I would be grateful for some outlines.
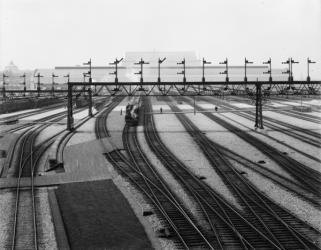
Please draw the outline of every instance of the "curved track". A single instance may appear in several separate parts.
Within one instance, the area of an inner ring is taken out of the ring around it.
[[[292,249],[301,245],[300,249],[318,249],[312,242],[303,232],[298,233],[296,230],[300,227],[304,229],[311,230],[309,236],[317,240],[320,234],[303,223],[299,222],[300,226],[296,228],[288,225],[266,205],[263,208],[253,201],[253,197],[249,199],[248,195],[242,194],[242,199],[243,205],[247,210],[247,212],[251,212],[251,216],[242,216],[225,202],[212,190],[208,187],[204,188],[206,185],[194,176],[167,150],[158,137],[154,128],[149,125],[145,130],[146,138],[151,137],[148,140],[149,144],[156,155],[159,156],[164,165],[168,167],[182,184],[195,196],[202,202],[200,206],[207,209],[205,217],[216,222],[218,232],[222,232],[218,235],[229,235],[227,242],[233,242],[233,245],[243,243],[235,249],[247,248],[258,249],[262,248]],[[292,220],[298,221],[287,213],[288,219],[287,223]],[[261,199],[268,199],[265,197],[261,197],[261,193],[256,195]],[[221,244],[225,243],[224,237],[220,239]],[[192,128],[189,129],[195,138],[197,134],[192,132]],[[255,205],[256,210],[251,207]],[[226,173],[231,172],[230,168]],[[151,120],[149,124],[154,124]],[[236,191],[241,192],[241,190]]]
[[[300,183],[304,186],[307,191],[312,192],[315,196],[321,197],[321,173],[307,166],[284,154],[272,146],[245,132],[233,125],[213,114],[205,112],[204,115],[215,122],[227,129],[234,134],[250,144],[256,147],[260,151],[268,156],[292,176]],[[205,111],[200,106],[196,105],[196,110]],[[191,104],[190,100],[186,98],[183,99],[187,101],[186,102]]]

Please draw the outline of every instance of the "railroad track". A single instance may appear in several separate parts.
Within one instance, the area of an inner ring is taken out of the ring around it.
[[[95,125],[96,137],[99,139],[101,139],[105,137],[110,137],[110,135],[107,124],[107,120],[108,116],[113,109],[124,99],[124,96],[116,96],[108,106],[102,110],[100,114],[97,117],[96,123]]]
[[[285,110],[278,110],[276,107],[275,109],[273,112],[274,112],[290,116],[307,121],[318,124],[321,124],[321,119],[315,116],[304,113],[297,111],[293,110],[289,110],[283,111]],[[236,101],[244,103],[248,103],[249,100],[247,96],[244,98],[236,98],[235,96],[231,98],[230,96],[229,100],[231,100]],[[290,101],[292,100],[286,99],[282,99],[282,101]],[[226,104],[226,102],[225,101],[221,101],[221,102]],[[276,100],[279,101],[281,100]]]
[[[321,235],[318,231],[297,218],[289,212],[279,206],[263,194],[236,171],[232,165],[224,157],[218,148],[215,147],[208,138],[197,129],[197,127],[188,120],[184,114],[177,114],[178,118],[202,150],[215,169],[220,175],[226,184],[234,194],[235,194],[247,213],[246,218],[254,224],[257,228],[266,233],[273,242],[281,249],[320,249],[320,244],[319,240]],[[176,112],[180,110],[176,107],[171,105],[172,110]]]
[[[37,219],[36,202],[36,194],[34,186],[34,160],[32,156],[29,162],[23,161],[24,154],[22,151],[19,163],[19,171],[17,179],[16,196],[14,211],[14,218],[12,230],[13,231],[8,234],[12,236],[11,241],[11,246],[9,242],[8,248],[15,249],[38,249]],[[20,187],[20,183],[26,164],[30,164],[29,171],[30,171],[29,175],[31,176],[31,188],[24,190]],[[28,135],[23,138],[22,143],[24,147],[28,144],[28,140],[30,135]]]
[[[142,173],[144,177],[137,180],[140,181],[140,186],[144,185],[146,190],[150,193],[153,198],[154,203],[160,204],[163,212],[162,215],[167,219],[168,225],[171,229],[171,233],[175,235],[186,248],[199,247],[203,246],[214,250],[217,247],[211,243],[212,239],[199,229],[200,227],[180,202],[178,198],[173,193],[168,186],[162,176],[157,173],[143,152],[139,145],[136,133],[136,127],[128,127],[126,124],[123,135],[123,143],[130,160],[133,163],[131,168],[135,168],[138,173]],[[152,186],[149,181],[145,181],[144,178],[148,178],[153,184]],[[162,192],[158,191],[162,189]]]
[[[256,147],[260,151],[268,156],[300,183],[304,186],[307,191],[312,192],[315,196],[321,197],[321,173],[307,166],[284,154],[270,145],[247,133],[217,116],[213,115],[212,113],[204,112],[204,115],[215,122],[224,127],[234,134],[250,144]],[[200,106],[196,105],[195,106],[197,110],[204,111]],[[192,105],[190,99],[184,98],[186,102]]]
[[[311,131],[312,130],[302,128],[286,122],[282,121],[269,117],[263,116],[264,121],[264,125],[274,130],[275,131],[279,131],[289,136],[316,147],[321,148],[321,134],[317,132]],[[237,113],[237,115],[252,121],[255,121],[255,113],[250,111],[244,111],[246,112],[241,112]],[[241,109],[234,106],[226,102],[220,101],[220,105],[228,109]],[[306,120],[310,121],[309,120],[302,117],[299,119]]]
[[[313,131],[295,126],[275,119],[268,117],[264,117],[264,124],[275,131],[279,131],[289,136],[316,147],[321,148],[321,134]],[[252,121],[256,121],[255,120],[253,112],[245,112],[243,113],[238,113],[238,115]],[[300,132],[302,133],[297,133]]]
[[[292,110],[284,111],[277,111],[276,109],[276,112],[282,114],[289,115],[295,118],[302,119],[303,119],[310,122],[318,124],[321,124],[321,119],[316,117],[316,116],[311,115],[303,113],[298,113],[300,112]]]
[[[4,118],[0,118],[0,124],[3,123],[5,123],[4,124],[14,120],[18,120],[26,117],[40,114],[45,113],[51,110],[58,109],[56,108],[61,108],[65,106],[65,104],[53,104],[55,105],[51,105],[45,108],[41,108],[40,110],[32,111],[27,112],[15,115],[11,115],[8,117]]]
[[[242,213],[228,203],[219,195],[196,176],[189,171],[164,145],[159,138],[151,115],[146,116],[149,121],[145,121],[145,135],[149,146],[167,168],[195,199],[208,222],[211,225],[212,233],[215,232],[218,246],[218,249],[282,249],[282,245],[284,242],[281,243],[273,238],[263,225],[266,225],[266,222],[262,222],[258,223],[251,218],[247,218],[240,214]],[[285,236],[286,232],[282,235]],[[314,248],[316,247],[312,244]]]
[[[221,145],[217,144],[213,141],[210,143],[214,144],[227,159],[230,159],[240,164],[244,167],[250,169],[255,172],[269,179],[278,185],[286,189],[302,199],[310,203],[317,208],[321,208],[321,201],[320,197],[316,196],[312,193],[307,191],[301,184],[275,172],[267,168],[256,162],[250,160],[241,155],[240,155]]]
[[[18,161],[18,173],[16,173],[17,180],[14,213],[14,219],[12,225],[12,232],[8,232],[11,237],[11,242],[7,242],[8,249],[34,249],[43,248],[41,240],[39,240],[39,235],[37,227],[37,224],[42,223],[37,220],[37,204],[36,199],[37,193],[34,184],[34,179],[37,169],[38,164],[42,156],[46,151],[54,142],[57,136],[65,131],[58,132],[45,140],[35,147],[35,140],[39,133],[50,125],[46,124],[45,125],[35,126],[25,133],[19,141],[21,145],[20,155]],[[29,189],[21,188],[20,183],[22,177],[30,177],[31,184]],[[62,120],[66,114],[56,114],[54,121]],[[84,118],[77,123],[74,127],[79,127],[90,118]],[[76,112],[84,111],[82,109]]]
[[[34,125],[28,130],[20,134],[16,140],[11,148],[9,155],[7,156],[7,160],[1,173],[2,178],[8,175],[12,177],[18,177],[19,173],[19,166],[21,165],[21,161],[31,161],[31,158],[39,154],[41,155],[54,141],[54,140],[59,134],[63,133],[63,129],[59,132],[48,138],[37,146],[34,146],[35,139],[39,134],[42,131],[47,128],[51,124],[43,124],[39,125]],[[46,121],[57,122],[62,119],[66,116],[66,112],[62,112],[48,117]],[[30,177],[30,164],[26,164],[26,167],[23,168],[22,175],[24,177]],[[85,109],[81,109],[75,112],[76,113],[81,112]],[[15,158],[15,153],[21,156]],[[24,141],[26,143],[20,143]]]
[[[120,173],[131,181],[144,195],[154,207],[160,217],[163,218],[163,223],[166,228],[171,228],[162,236],[169,237],[175,235],[176,243],[186,249],[190,249],[193,246],[202,246],[208,249],[214,249],[203,233],[199,229],[195,223],[182,207],[181,205],[169,190],[165,182],[160,179],[161,177],[154,172],[152,167],[142,152],[137,140],[135,127],[130,128],[126,125],[123,132],[123,138],[125,147],[130,158],[130,160],[123,155],[119,150],[115,150],[106,154],[107,158]],[[98,118],[96,124],[96,136],[100,139],[110,136],[106,124],[106,119],[112,108],[107,108]]]

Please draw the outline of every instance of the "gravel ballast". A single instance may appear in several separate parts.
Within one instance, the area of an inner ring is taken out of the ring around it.
[[[139,126],[137,129],[138,136],[138,140],[140,145],[141,146],[143,151],[148,159],[155,168],[158,173],[162,176],[163,180],[166,180],[167,184],[171,187],[170,188],[181,201],[185,207],[186,208],[188,208],[193,215],[204,228],[209,228],[209,226],[207,222],[206,222],[202,219],[202,215],[197,211],[197,205],[189,196],[185,191],[183,187],[179,184],[173,176],[164,166],[159,160],[156,155],[152,152],[148,145],[144,136],[143,127]]]
[[[240,209],[242,209],[232,194],[225,185],[219,175],[215,172],[213,168],[199,148],[194,142],[183,126],[176,117],[175,115],[171,114],[164,114],[160,115],[154,115],[157,130],[159,131],[159,135],[164,144],[168,147],[169,150],[175,154],[177,158],[185,164],[194,174],[198,176],[202,176],[206,177],[205,182],[232,204]]]

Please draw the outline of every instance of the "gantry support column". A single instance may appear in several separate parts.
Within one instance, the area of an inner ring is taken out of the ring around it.
[[[255,123],[255,127],[258,128],[262,129],[264,128],[263,125],[262,106],[262,93],[261,88],[262,84],[260,83],[256,83],[256,110]]]
[[[72,92],[72,83],[71,85],[68,81],[68,91],[67,108],[67,130],[72,131],[74,129],[73,122],[73,109]]]
[[[89,102],[89,104],[88,102],[89,108],[88,113],[89,117],[92,117],[93,116],[92,111],[92,90],[90,87],[88,90]]]

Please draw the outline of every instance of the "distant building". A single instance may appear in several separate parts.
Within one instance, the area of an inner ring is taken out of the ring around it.
[[[186,77],[187,81],[201,81],[202,77],[202,58],[197,57],[196,52],[192,51],[131,51],[125,53],[124,59],[118,66],[118,77],[119,81],[139,81],[140,75],[136,74],[140,71],[140,65],[134,64],[139,62],[142,59],[150,64],[143,65],[143,73],[144,81],[157,81],[158,73],[158,58],[167,58],[161,66],[161,81],[182,81],[182,75],[177,73],[183,70],[182,65],[176,64],[185,58],[186,66]],[[70,74],[70,81],[82,81],[84,73],[88,71],[88,67],[76,65],[78,66],[57,66],[54,71],[58,73],[59,75]],[[93,65],[92,70],[92,75],[93,81],[114,81],[114,75],[109,73],[114,73],[114,68],[112,65],[108,66],[97,66]],[[219,74],[225,70],[225,65],[221,65],[216,62],[210,65],[206,65],[205,74],[206,81],[225,81],[225,74]],[[263,64],[259,65],[247,65],[247,77],[249,81],[262,80],[268,80],[268,75],[262,73],[268,71],[268,66]],[[244,78],[244,65],[229,65],[229,77],[230,81],[242,81]],[[273,80],[286,80],[287,76],[282,74],[282,69],[273,69]],[[43,71],[44,75],[48,75],[41,79],[45,83],[50,82],[50,74]]]
[[[20,70],[19,69],[13,62],[12,60],[5,68],[4,71],[8,73],[19,73]]]

